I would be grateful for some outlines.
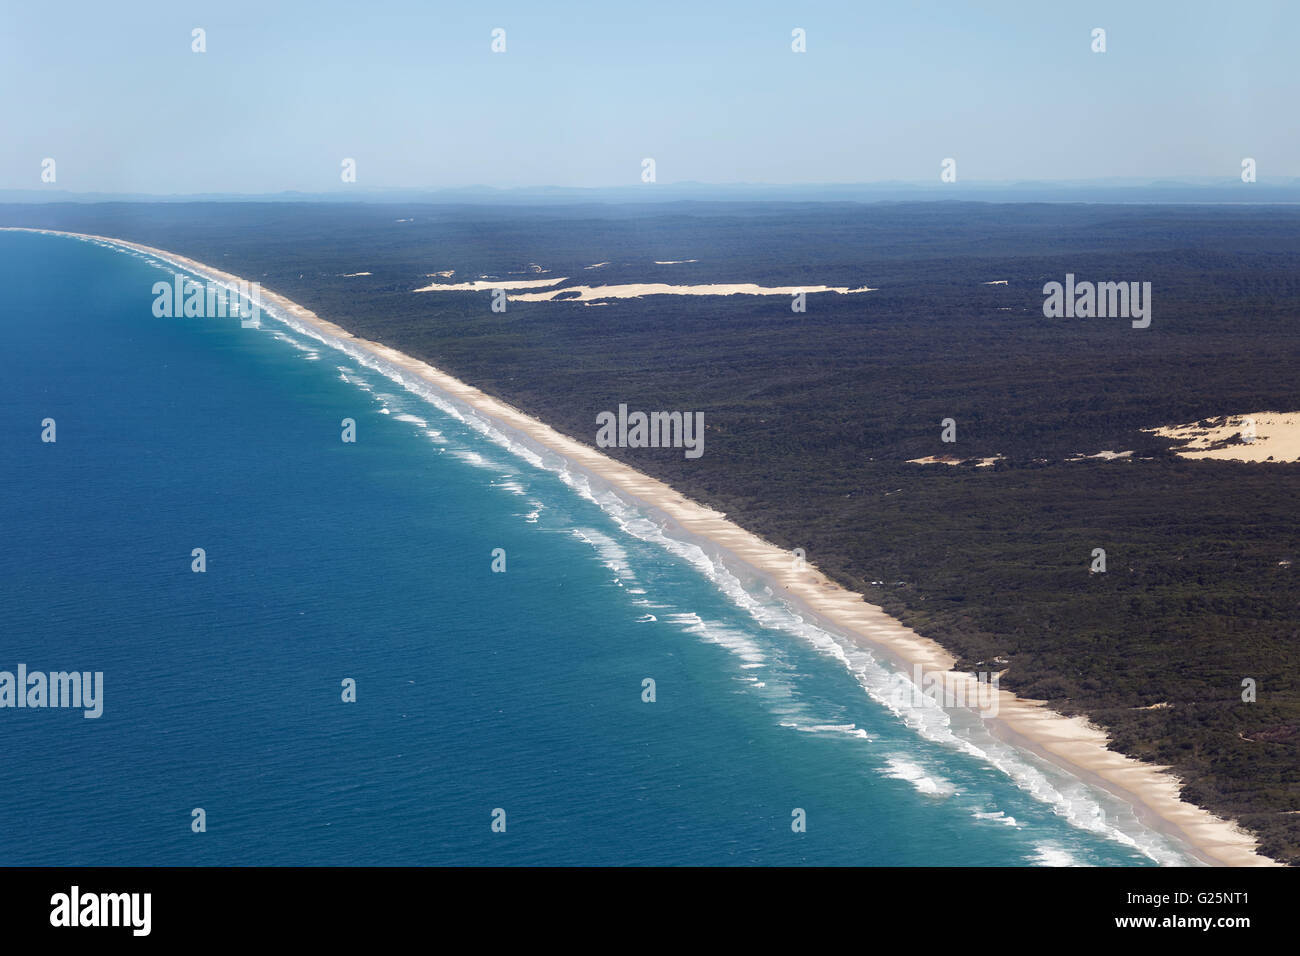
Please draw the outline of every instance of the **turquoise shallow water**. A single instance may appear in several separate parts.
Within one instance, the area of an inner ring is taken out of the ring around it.
[[[773,864],[892,865],[1150,864],[1188,862],[1176,846],[1140,826],[1123,805],[986,736],[974,722],[933,709],[889,706],[901,678],[868,654],[807,624],[760,587],[737,579],[695,548],[665,538],[653,520],[545,461],[538,462],[331,346],[266,317],[255,331],[232,319],[155,319],[151,289],[172,267],[103,245],[52,236],[0,232],[4,349],[0,379],[0,669],[103,671],[104,716],[90,721],[73,709],[0,709],[0,864]],[[340,441],[341,419],[356,419],[357,443]],[[57,420],[57,443],[41,443],[41,421]],[[191,549],[206,549],[207,572],[191,572]],[[357,702],[341,701],[342,679],[356,680]],[[202,807],[208,831],[191,832],[191,810]],[[493,548],[506,550],[507,572],[491,571]],[[794,808],[806,811],[807,832],[791,832]],[[656,680],[656,702],[641,701],[645,677]],[[505,809],[506,832],[492,832],[493,809]]]

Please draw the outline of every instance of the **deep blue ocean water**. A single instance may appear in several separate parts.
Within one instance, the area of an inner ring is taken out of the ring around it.
[[[0,708],[0,864],[777,864],[896,865],[1149,864],[1187,861],[1178,848],[1138,824],[1123,805],[935,708],[897,708],[882,702],[902,678],[864,652],[802,622],[775,599],[663,535],[645,516],[519,454],[353,358],[265,316],[260,329],[241,329],[238,319],[154,318],[152,285],[175,270],[144,256],[70,238],[0,232],[3,347],[0,367],[0,669],[103,671],[103,717],[85,720],[80,710]],[[341,419],[356,419],[357,443],[341,442]],[[192,548],[206,549],[207,572],[191,572]],[[57,442],[41,442],[42,419],[56,419]],[[356,680],[357,702],[341,701],[343,678]],[[506,550],[506,573],[491,571],[493,548]],[[806,811],[807,832],[791,832],[793,809]],[[191,832],[193,809],[206,811],[206,833]],[[656,702],[641,701],[644,677],[656,680]],[[506,832],[492,832],[493,809],[505,809]]]

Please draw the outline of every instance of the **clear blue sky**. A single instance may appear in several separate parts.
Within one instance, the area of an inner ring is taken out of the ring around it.
[[[642,157],[655,157],[659,182],[852,182],[937,180],[941,159],[955,156],[962,181],[1236,176],[1245,155],[1259,161],[1259,182],[1300,175],[1300,2],[914,2],[564,2],[321,2],[132,0],[55,3],[0,1],[0,188],[38,188],[41,158],[56,158],[59,190],[155,193],[341,190],[340,160],[358,160],[358,188],[636,184]],[[192,54],[190,30],[206,28],[208,52]],[[806,29],[808,53],[791,53],[791,29]],[[1107,29],[1107,53],[1090,51],[1092,28]],[[507,53],[489,52],[494,27],[507,30]]]

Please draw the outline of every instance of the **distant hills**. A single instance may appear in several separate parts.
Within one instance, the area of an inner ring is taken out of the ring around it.
[[[218,193],[159,195],[140,193],[79,192],[52,188],[0,190],[0,202],[25,203],[70,202],[416,202],[458,204],[634,203],[684,201],[875,202],[955,199],[994,202],[1216,203],[1300,203],[1300,178],[1288,177],[1245,184],[1235,177],[1150,180],[1135,178],[1114,178],[1087,180],[940,183],[937,178],[932,182],[901,182],[794,184],[674,182],[591,188],[555,186],[513,187],[470,186],[435,189],[401,188],[363,190],[346,187],[327,192],[288,191],[262,194]]]

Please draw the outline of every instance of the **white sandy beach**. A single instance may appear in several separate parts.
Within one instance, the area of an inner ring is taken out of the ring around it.
[[[560,455],[605,486],[668,520],[670,531],[705,543],[734,567],[750,569],[823,624],[911,668],[918,663],[926,674],[942,673],[950,684],[966,684],[971,701],[977,699],[974,675],[952,672],[954,657],[935,642],[917,634],[856,593],[839,586],[812,567],[794,571],[791,555],[662,483],[631,468],[423,362],[381,344],[360,338],[280,295],[263,289],[263,300],[325,337],[342,340],[415,376],[530,445]],[[1130,803],[1148,825],[1180,837],[1205,861],[1219,865],[1276,865],[1255,852],[1255,839],[1231,823],[1179,799],[1177,780],[1161,769],[1108,750],[1106,735],[1081,719],[1065,717],[1036,702],[999,689],[998,716],[987,721],[994,734],[1044,756],[1083,779],[1108,789]],[[42,230],[24,230],[93,239],[140,251],[208,278],[227,283],[243,281],[236,276],[176,254],[124,240]],[[787,290],[770,289],[764,294],[787,294]]]

